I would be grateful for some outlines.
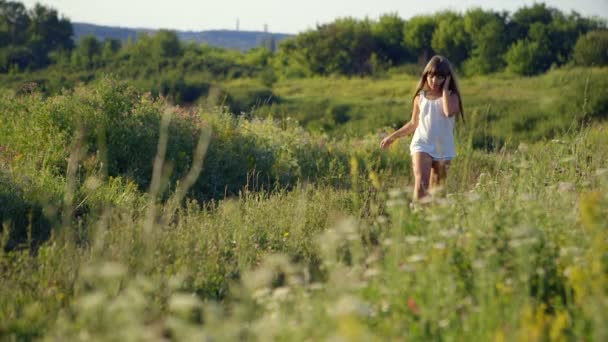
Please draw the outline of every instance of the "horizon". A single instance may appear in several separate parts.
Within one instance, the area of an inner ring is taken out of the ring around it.
[[[174,0],[171,4],[161,3],[150,3],[143,0],[134,0],[127,3],[111,0],[98,4],[95,11],[91,11],[91,6],[80,0],[21,0],[28,10],[38,3],[51,8],[74,23],[147,30],[165,29],[179,31],[215,31],[230,30],[260,32],[267,31],[273,33],[296,34],[313,29],[318,25],[331,22],[339,18],[350,17],[361,19],[367,18],[376,19],[385,14],[394,13],[406,20],[414,16],[431,14],[448,9],[462,14],[471,8],[480,7],[487,10],[514,12],[521,8],[543,2],[548,7],[556,8],[566,15],[574,11],[585,17],[594,17],[604,20],[608,19],[608,0],[582,0],[575,3],[565,0],[534,1],[516,0],[506,1],[492,0],[488,1],[476,0],[465,0],[456,5],[449,0],[437,0],[431,3],[420,4],[412,1],[378,0],[371,10],[363,1],[349,2],[344,1],[324,2],[320,0],[313,0],[303,3],[283,5],[279,0],[262,0],[252,4],[241,0],[230,0],[220,4],[214,4],[212,11],[206,12],[205,4],[192,0]],[[143,7],[148,9],[144,16],[133,16]],[[181,7],[191,9],[184,14],[180,12]],[[296,18],[290,17],[293,11],[298,14]],[[118,13],[117,8],[125,9]],[[323,8],[321,14],[317,8]]]

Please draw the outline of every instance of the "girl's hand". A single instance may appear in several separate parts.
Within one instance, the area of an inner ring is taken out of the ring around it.
[[[393,143],[395,139],[391,136],[393,135],[390,135],[386,137],[381,141],[380,147],[384,149],[386,149]]]
[[[445,80],[443,84],[443,90],[447,90],[449,89],[449,85],[451,80],[451,75],[447,75]]]

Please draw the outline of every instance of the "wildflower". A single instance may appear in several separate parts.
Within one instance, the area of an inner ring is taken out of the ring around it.
[[[181,293],[177,293],[172,295],[169,299],[168,305],[171,312],[183,318],[187,319],[191,318],[192,313],[202,308],[202,302],[196,295],[192,294]]]
[[[559,182],[557,188],[559,192],[570,192],[574,190],[574,184],[573,184],[569,182]]]
[[[330,314],[335,317],[348,316],[352,316],[369,317],[373,312],[370,306],[366,303],[362,301],[357,298],[350,296],[343,296],[335,303],[334,303],[330,310]]]
[[[408,258],[408,262],[411,263],[415,263],[420,262],[425,260],[425,256],[421,254],[417,254],[413,255]]]
[[[608,169],[604,168],[600,168],[595,171],[595,175],[598,176],[602,176],[608,174]]]
[[[474,191],[470,191],[466,196],[468,201],[472,202],[480,200],[481,196],[475,192]]]
[[[407,302],[407,306],[410,311],[415,315],[418,316],[419,314],[419,308],[414,298],[412,297],[408,297]]]
[[[442,242],[438,242],[434,244],[433,247],[438,250],[442,250],[446,248],[446,244]]]
[[[378,176],[374,171],[370,171],[369,176],[370,179],[372,184],[376,190],[380,190],[381,188],[381,184]]]
[[[523,143],[520,143],[518,147],[518,151],[521,153],[525,153],[528,152],[529,148],[527,144]]]
[[[369,268],[364,271],[363,276],[365,279],[369,279],[375,277],[380,274],[380,271],[378,269],[374,268]]]
[[[106,278],[111,279],[119,278],[126,274],[127,270],[124,266],[118,263],[110,262],[105,262],[100,268],[98,272],[98,273],[102,278]]]
[[[405,237],[405,242],[409,244],[414,244],[418,242],[423,242],[425,239],[422,237],[408,235],[408,236]]]
[[[285,286],[281,287],[275,288],[272,294],[272,298],[280,301],[285,300],[290,293],[291,291],[289,287],[283,287]]]

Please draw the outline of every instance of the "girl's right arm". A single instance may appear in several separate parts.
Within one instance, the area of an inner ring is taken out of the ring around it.
[[[412,112],[412,116],[409,122],[408,122],[402,127],[383,139],[381,143],[381,148],[388,148],[396,139],[405,135],[413,134],[418,126],[420,109],[419,106],[419,96],[416,96],[414,100],[414,104]]]

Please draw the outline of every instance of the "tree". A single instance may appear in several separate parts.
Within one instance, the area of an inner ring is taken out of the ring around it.
[[[120,51],[121,47],[121,41],[116,39],[111,39],[109,38],[104,40],[101,53],[101,57],[104,64],[109,64],[113,58],[115,58],[116,54]]]
[[[440,13],[435,17],[438,24],[433,34],[431,44],[433,50],[440,54],[444,55],[458,68],[468,56],[471,44],[470,37],[465,30],[464,21],[462,17],[456,13],[447,11]]]
[[[519,9],[512,14],[511,19],[510,32],[512,32],[511,40],[515,41],[526,38],[531,25],[535,23],[541,23],[547,25],[549,25],[553,20],[554,15],[559,11],[556,9],[548,7],[543,3],[536,3],[530,7],[526,6]]]
[[[88,35],[81,38],[79,44],[73,52],[73,54],[78,55],[78,57],[73,58],[74,63],[78,66],[84,67],[86,69],[91,69],[97,67],[99,63],[101,51],[101,43],[92,35]]]
[[[539,43],[535,41],[531,41],[527,39],[519,40],[518,41],[512,45],[505,55],[505,59],[507,62],[507,69],[512,72],[521,75],[533,75],[539,73],[542,69],[540,64],[545,53]]]
[[[167,30],[160,30],[154,34],[153,39],[153,46],[155,55],[161,58],[167,58],[180,57],[183,53],[181,45],[179,38],[175,32]]]
[[[469,59],[465,63],[464,68],[466,74],[485,74],[497,71],[504,66],[503,57],[507,38],[505,34],[505,20],[506,14],[489,11],[485,11],[480,8],[477,8],[467,11],[464,17],[464,24],[465,30],[470,36],[472,48]]]
[[[370,58],[374,49],[374,42],[371,31],[371,25],[368,19],[359,21],[353,18],[342,18],[331,23],[318,26],[316,30],[311,30],[298,35],[294,39],[295,46],[294,53],[303,55],[301,59],[305,64],[311,73],[323,75],[333,74],[352,75],[365,75],[371,72]]]
[[[404,41],[406,48],[414,53],[418,58],[418,63],[423,64],[427,62],[434,52],[432,51],[431,44],[432,38],[437,24],[432,16],[415,16],[406,22],[404,29]]]
[[[34,67],[43,67],[49,64],[49,60],[48,53],[54,50],[71,50],[74,46],[72,39],[73,31],[71,23],[67,19],[63,18],[59,19],[56,10],[45,7],[37,3],[34,8],[29,12],[30,20],[28,44],[32,51],[34,58]]]
[[[0,0],[0,48],[12,45],[23,45],[27,43],[28,37],[28,29],[30,25],[30,19],[23,4],[16,2]]]
[[[577,65],[588,66],[604,66],[608,65],[608,30],[598,30],[589,32],[578,39],[574,49],[574,61]]]
[[[378,59],[383,63],[390,65],[397,65],[408,59],[408,53],[404,45],[404,41],[403,37],[405,21],[395,13],[385,15],[381,16],[378,22],[372,25],[372,34],[375,45],[375,52]]]

